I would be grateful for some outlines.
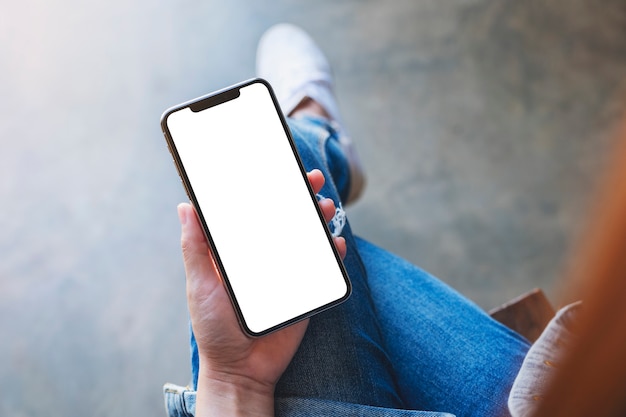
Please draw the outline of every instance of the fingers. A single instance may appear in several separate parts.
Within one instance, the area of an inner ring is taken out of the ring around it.
[[[321,200],[318,203],[322,211],[324,218],[327,223],[331,221],[335,214],[336,209],[334,203],[332,199],[325,198]]]
[[[325,182],[325,179],[323,174],[319,169],[315,169],[307,173],[308,179],[313,189],[316,194],[320,192]],[[327,223],[332,219],[335,214],[335,207],[334,202],[330,199],[325,198],[319,201],[319,204],[325,219]]]
[[[324,185],[325,181],[323,173],[319,169],[315,169],[307,173],[308,179],[315,193],[319,193]],[[336,209],[333,199],[325,198],[319,201],[319,205],[321,209],[326,222],[330,222],[335,214]],[[342,237],[337,237],[333,240],[342,259],[345,258],[347,251],[346,240]]]
[[[325,182],[325,179],[323,174],[320,170],[316,169],[313,170],[307,173],[307,176],[310,183],[313,189],[316,194],[320,192]]]
[[[340,236],[333,239],[338,252],[341,258],[341,259],[345,259],[347,252],[347,245],[344,237]]]

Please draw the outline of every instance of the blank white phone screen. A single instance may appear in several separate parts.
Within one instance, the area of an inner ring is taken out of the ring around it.
[[[240,311],[245,330],[253,334],[259,334],[347,297],[349,293],[349,284],[315,206],[315,202],[308,189],[267,87],[258,81],[240,88],[239,97],[197,112],[186,107],[167,116],[167,126],[197,203],[199,214],[203,217]]]

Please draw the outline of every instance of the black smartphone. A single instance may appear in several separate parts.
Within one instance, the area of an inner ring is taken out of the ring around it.
[[[195,209],[243,330],[251,336],[260,336],[296,322],[345,301],[351,293],[350,281],[308,180],[289,130],[269,83],[261,79],[253,79],[167,109],[161,119],[161,126],[184,186]]]

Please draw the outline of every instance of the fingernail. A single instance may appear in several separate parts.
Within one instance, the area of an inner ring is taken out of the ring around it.
[[[185,225],[187,222],[187,211],[182,203],[177,206],[177,208],[178,214],[181,225]]]

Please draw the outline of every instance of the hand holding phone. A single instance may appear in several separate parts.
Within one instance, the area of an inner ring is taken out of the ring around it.
[[[182,228],[181,240],[183,249],[187,282],[189,310],[200,357],[200,369],[196,411],[223,406],[222,415],[229,415],[232,411],[231,407],[238,409],[248,405],[255,414],[265,410],[267,415],[273,415],[273,388],[298,348],[306,329],[308,320],[304,320],[261,338],[249,338],[242,332],[208,247],[207,242],[193,207],[185,203],[179,205],[178,210]],[[313,171],[307,175],[316,194],[322,187],[324,179],[320,171]],[[225,403],[222,393],[246,390],[244,402],[233,399],[234,404]],[[320,201],[325,220],[329,222],[335,212],[332,200]],[[334,240],[343,259],[346,252],[345,241],[340,237]],[[219,398],[213,398],[217,392]]]

